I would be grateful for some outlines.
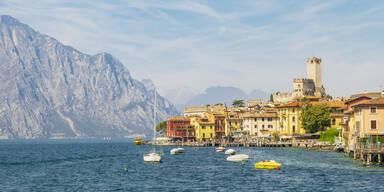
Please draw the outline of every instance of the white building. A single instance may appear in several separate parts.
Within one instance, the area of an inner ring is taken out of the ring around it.
[[[279,120],[277,114],[278,113],[269,113],[261,112],[259,113],[249,113],[244,115],[243,118],[243,132],[246,132],[248,135],[261,137],[264,136],[271,136],[274,132],[278,132],[278,124]]]

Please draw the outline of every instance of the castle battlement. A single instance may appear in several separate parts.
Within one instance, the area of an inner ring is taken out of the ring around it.
[[[313,83],[313,79],[303,78],[294,78],[293,81],[295,83]]]
[[[317,64],[321,64],[322,60],[321,58],[314,57],[312,58],[307,58],[307,62],[309,65],[309,63],[313,64],[313,63]]]
[[[322,85],[322,58],[313,57],[311,58],[307,58],[307,77],[305,78],[294,78],[293,81],[293,92],[289,93],[277,93],[273,94],[275,101],[284,103],[287,102],[292,101],[296,98],[307,96],[312,96],[323,97],[325,94],[325,90],[323,86]]]

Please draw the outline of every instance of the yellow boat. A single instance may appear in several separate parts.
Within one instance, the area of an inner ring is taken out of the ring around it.
[[[255,165],[254,165],[256,169],[275,169],[279,170],[281,166],[281,164],[276,162],[272,160],[270,161],[263,161],[255,163]]]
[[[135,138],[134,143],[136,145],[142,145],[143,143],[143,139],[141,138]]]

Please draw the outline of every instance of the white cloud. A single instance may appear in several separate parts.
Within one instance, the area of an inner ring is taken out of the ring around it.
[[[0,6],[0,12],[14,16],[39,31],[54,37],[65,44],[70,45],[88,54],[95,54],[103,51],[110,52],[125,64],[137,79],[151,78],[163,89],[171,90],[178,87],[190,87],[196,90],[202,90],[209,86],[218,85],[236,86],[248,91],[255,89],[261,89],[269,91],[290,91],[293,77],[305,77],[305,57],[318,56],[323,58],[324,66],[324,83],[327,90],[336,95],[347,95],[366,88],[374,90],[377,84],[383,84],[383,78],[376,72],[384,69],[379,57],[383,51],[382,43],[383,37],[379,32],[384,29],[383,16],[380,12],[383,3],[374,3],[349,12],[343,9],[347,2],[321,1],[317,2],[255,1],[243,1],[234,3],[230,1],[221,1],[219,5],[209,1],[176,0],[172,1],[141,1],[137,0],[117,1],[54,1],[47,0],[34,3],[22,0],[4,0]],[[340,76],[341,71],[349,75]]]

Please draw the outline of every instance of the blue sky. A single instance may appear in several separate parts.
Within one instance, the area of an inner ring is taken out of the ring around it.
[[[382,56],[384,52],[384,1],[343,1],[339,0],[327,1],[291,1],[287,0],[247,1],[193,1],[189,0],[157,1],[130,0],[126,1],[61,1],[43,0],[38,2],[23,0],[1,0],[0,5],[0,13],[13,16],[40,32],[54,37],[63,43],[71,46],[85,53],[94,54],[101,52],[109,52],[123,62],[136,79],[151,78],[162,92],[177,90],[190,90],[200,92],[209,86],[235,86],[247,91],[258,89],[270,92],[292,90],[292,79],[296,77],[305,77],[306,69],[306,58],[314,56],[321,57],[323,61],[323,83],[328,93],[335,96],[347,96],[354,93],[384,89],[384,66]]]

